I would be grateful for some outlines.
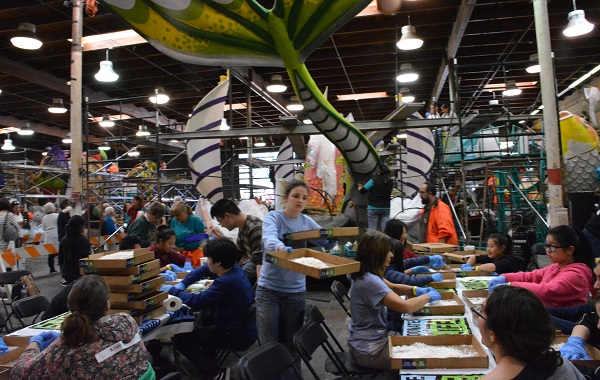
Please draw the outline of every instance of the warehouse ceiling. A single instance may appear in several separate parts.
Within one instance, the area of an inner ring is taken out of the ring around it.
[[[408,87],[417,102],[425,102],[420,112],[425,115],[433,98],[441,104],[450,102],[448,63],[456,59],[456,82],[461,113],[498,113],[527,116],[541,104],[539,75],[525,72],[531,54],[537,53],[532,1],[526,0],[486,1],[482,0],[403,0],[398,14],[380,15],[373,6],[368,8],[339,30],[309,57],[306,64],[317,85],[328,94],[328,100],[343,115],[351,113],[356,121],[376,121],[385,119],[397,106],[394,96],[403,87]],[[70,127],[70,114],[51,114],[46,110],[54,98],[62,98],[68,105],[71,56],[72,10],[68,1],[2,0],[0,4],[0,126],[6,132],[30,122],[37,134],[31,136],[10,135],[16,146],[40,152],[50,145],[59,144]],[[83,49],[83,83],[87,120],[109,114],[122,119],[110,130],[100,127],[94,122],[87,124],[90,141],[112,140],[112,146],[122,149],[133,146],[126,137],[133,135],[142,123],[155,132],[156,110],[146,97],[161,85],[171,100],[158,108],[162,132],[182,130],[193,108],[218,82],[226,68],[201,66],[180,62],[161,53],[146,42],[112,48],[108,54],[120,79],[111,83],[98,82],[94,77],[106,55],[106,49]],[[233,69],[230,103],[237,105],[225,115],[234,129],[275,127],[281,125],[280,117],[289,113],[282,109],[294,93],[284,69],[240,66]],[[583,9],[588,20],[597,25],[590,34],[568,39],[562,34],[572,2],[553,0],[548,3],[549,23],[558,93],[600,63],[600,3],[596,0],[578,0],[577,9]],[[89,36],[129,29],[101,5],[94,17],[84,15],[83,36]],[[21,22],[33,23],[44,46],[37,50],[24,50],[13,47],[9,41]],[[395,45],[408,18],[425,44],[419,50],[401,51]],[[279,96],[262,96],[260,86],[269,81],[272,74],[282,74],[288,90]],[[419,74],[419,80],[402,86],[395,79],[403,63],[410,63]],[[502,99],[501,91],[507,80],[514,80],[524,90],[520,96]],[[339,101],[337,96],[381,92],[382,98]],[[268,150],[278,146],[285,136],[271,135],[266,137]],[[498,105],[490,105],[490,99],[498,99]],[[273,2],[261,1],[267,7]],[[124,143],[113,142],[122,138]]]

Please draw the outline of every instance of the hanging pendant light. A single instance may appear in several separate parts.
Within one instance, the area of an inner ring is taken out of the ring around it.
[[[71,133],[69,132],[67,132],[65,136],[66,137],[62,139],[62,143],[67,144],[71,144],[72,142]]]
[[[592,31],[595,26],[586,20],[585,16],[585,12],[582,10],[577,10],[575,0],[573,0],[573,6],[574,10],[568,14],[568,22],[567,27],[563,30],[563,34],[568,37],[575,37],[586,34]]]
[[[224,118],[222,118],[220,128],[218,129],[223,130],[230,130],[230,126],[227,124],[227,120]]]
[[[103,114],[102,119],[99,121],[99,125],[102,127],[108,128],[109,127],[113,127],[115,124],[115,122],[110,119],[110,115],[108,114]]]
[[[410,24],[410,16],[408,19],[409,24],[402,27],[401,31],[402,35],[400,39],[397,43],[397,47],[401,50],[412,50],[420,48],[423,44],[423,40],[416,35],[416,31],[415,27]]]
[[[402,83],[406,83],[413,82],[417,80],[419,76],[412,68],[412,65],[409,63],[405,63],[400,66],[400,73],[396,78],[398,82]]]
[[[130,157],[137,157],[141,154],[140,153],[137,149],[137,147],[134,147],[126,154]]]
[[[23,22],[19,24],[18,30],[14,37],[11,38],[12,45],[18,48],[29,50],[36,50],[40,48],[43,44],[39,39],[35,33],[36,31],[35,24]]]
[[[404,87],[399,90],[399,95],[398,100],[400,100],[404,103],[409,103],[414,102],[415,98],[410,92],[409,88]]]
[[[525,69],[527,72],[532,74],[534,73],[538,73],[542,70],[539,64],[539,58],[538,54],[534,54],[530,55],[530,61],[532,61],[531,65]]]
[[[31,127],[30,123],[26,123],[25,126],[20,129],[17,133],[20,135],[29,136],[34,134],[35,133],[33,129]]]
[[[270,84],[266,87],[267,91],[274,93],[281,93],[285,91],[286,91],[287,87],[283,82],[282,76],[276,74],[271,76],[271,80]]]
[[[3,145],[1,148],[2,150],[11,151],[9,150],[14,150],[15,148],[11,139],[9,138],[8,138],[4,140],[4,144]]]
[[[136,136],[149,136],[150,134],[150,133],[145,125],[140,125],[139,128],[138,132],[136,132]]]
[[[103,151],[107,151],[111,150],[111,148],[106,141],[104,144],[99,146],[98,149]]]
[[[150,101],[154,104],[164,104],[168,102],[169,101],[169,97],[165,92],[163,87],[156,87],[154,93],[154,94],[149,97]]]
[[[266,142],[264,141],[263,137],[259,136],[260,137],[256,137],[255,140],[254,146],[257,147],[262,147],[266,146]]]
[[[106,51],[106,60],[100,62],[100,67],[99,71],[95,75],[96,80],[103,82],[112,82],[116,81],[119,77],[118,73],[114,73],[113,64],[109,59],[109,48]]]
[[[300,111],[304,109],[304,106],[300,103],[299,102],[297,97],[296,96],[292,96],[290,99],[290,101],[286,107],[289,111]]]
[[[63,99],[59,98],[54,98],[52,104],[47,110],[51,113],[66,113],[68,109],[64,107]]]
[[[508,79],[506,88],[507,89],[502,92],[503,96],[509,97],[514,96],[521,95],[522,91],[516,84],[515,80],[509,80]]]

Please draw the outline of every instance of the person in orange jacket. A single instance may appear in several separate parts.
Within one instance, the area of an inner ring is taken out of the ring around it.
[[[419,243],[444,243],[458,245],[458,239],[451,211],[449,206],[435,196],[435,185],[427,182],[420,186],[420,196],[425,207],[421,212],[419,220]]]

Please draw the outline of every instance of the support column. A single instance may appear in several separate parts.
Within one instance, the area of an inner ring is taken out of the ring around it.
[[[71,164],[70,174],[71,176],[71,190],[72,198],[75,202],[73,214],[78,215],[82,215],[82,207],[80,198],[82,191],[82,179],[81,175],[82,169],[82,46],[81,44],[83,24],[83,17],[82,0],[74,0],[72,3],[72,37],[71,54],[70,97],[70,129],[72,140],[70,148]]]

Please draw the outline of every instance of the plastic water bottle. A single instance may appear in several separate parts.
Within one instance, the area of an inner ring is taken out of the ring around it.
[[[338,243],[336,241],[336,243],[332,249],[330,250],[334,253],[340,253],[341,249]]]
[[[20,295],[21,299],[23,299],[28,297],[28,293],[26,288],[24,286],[20,291]]]

